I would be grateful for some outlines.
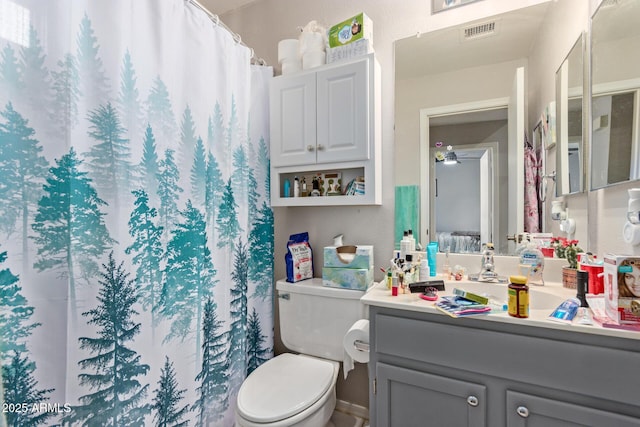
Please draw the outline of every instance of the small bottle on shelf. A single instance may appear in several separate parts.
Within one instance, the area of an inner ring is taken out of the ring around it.
[[[287,198],[290,197],[290,181],[287,179],[286,179],[283,186],[284,188],[284,192],[283,197]]]
[[[299,180],[297,176],[295,176],[294,179],[294,197],[300,197],[300,187]]]

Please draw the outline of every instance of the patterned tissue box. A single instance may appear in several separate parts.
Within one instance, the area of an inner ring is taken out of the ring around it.
[[[366,269],[370,269],[374,267],[373,252],[373,246],[369,245],[360,245],[356,246],[342,246],[338,247],[334,246],[328,246],[324,247],[324,267],[347,268]]]
[[[323,267],[323,285],[329,287],[359,290],[365,291],[373,282],[373,268],[365,269],[348,268],[338,267]]]

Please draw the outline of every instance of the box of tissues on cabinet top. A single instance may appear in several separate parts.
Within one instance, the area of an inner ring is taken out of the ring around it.
[[[323,285],[330,287],[360,290],[365,290],[370,286],[373,281],[373,246],[329,246],[324,248]]]

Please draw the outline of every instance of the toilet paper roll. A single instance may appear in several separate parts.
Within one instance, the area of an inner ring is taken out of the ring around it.
[[[319,66],[325,64],[325,60],[326,56],[324,51],[310,51],[303,54],[302,59],[302,68],[305,70]]]
[[[282,70],[282,75],[293,73],[300,71],[301,71],[302,67],[301,61],[297,60],[287,60],[281,63]]]
[[[369,320],[361,319],[354,323],[344,336],[343,343],[345,351],[344,364],[343,369],[345,379],[350,371],[354,368],[354,362],[365,363],[369,363],[369,351],[366,351],[356,348],[356,341],[360,341],[365,343],[369,343]]]
[[[299,46],[299,39],[283,39],[278,44],[278,62],[282,63],[285,61],[297,61],[300,59]]]
[[[313,51],[325,51],[325,40],[323,34],[318,32],[302,32],[299,38],[300,42],[299,47],[300,54],[304,55],[305,53]]]

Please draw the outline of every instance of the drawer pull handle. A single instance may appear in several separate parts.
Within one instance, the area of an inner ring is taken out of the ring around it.
[[[279,299],[290,300],[290,294],[288,293],[281,293],[283,294],[278,294]]]
[[[313,152],[315,149],[316,148],[312,145],[308,145],[307,148],[307,149],[309,152]]]
[[[472,395],[467,397],[467,402],[470,406],[474,407],[478,406],[479,402],[478,398],[477,397]]]
[[[523,418],[527,418],[529,415],[529,411],[527,407],[523,406],[519,406],[516,411],[518,415],[522,417]]]

